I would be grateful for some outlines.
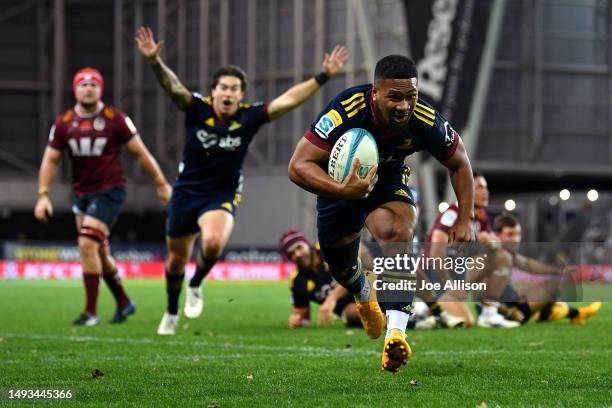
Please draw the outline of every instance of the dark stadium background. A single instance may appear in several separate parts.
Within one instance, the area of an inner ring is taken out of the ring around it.
[[[553,241],[584,206],[588,189],[598,189],[599,199],[591,204],[596,235],[610,238],[610,190],[612,186],[612,53],[609,41],[612,30],[612,4],[605,0],[532,0],[435,2],[379,0],[375,1],[255,1],[127,0],[105,1],[69,0],[1,1],[0,6],[0,93],[0,240],[74,240],[69,204],[69,160],[65,159],[51,192],[57,215],[46,227],[38,224],[31,215],[37,188],[36,175],[52,119],[73,104],[69,79],[82,65],[100,68],[105,78],[104,100],[131,115],[143,138],[170,178],[175,177],[183,143],[183,117],[171,104],[134,48],[133,35],[139,24],[151,25],[159,39],[165,39],[164,58],[190,89],[206,92],[211,71],[221,64],[232,63],[245,67],[251,81],[246,100],[268,100],[299,80],[318,72],[322,53],[339,42],[351,50],[346,71],[301,108],[261,130],[252,144],[245,168],[246,189],[230,246],[273,248],[283,230],[296,226],[315,236],[314,198],[290,183],[285,170],[294,145],[325,101],[345,86],[368,81],[375,59],[389,53],[412,54],[417,60],[423,56],[427,41],[442,41],[446,64],[462,56],[457,102],[451,119],[469,146],[473,166],[486,174],[492,195],[490,215],[501,213],[508,198],[516,202],[515,212],[523,219],[526,241]],[[148,177],[131,162],[125,162],[130,185],[128,200],[112,236],[115,242],[162,242],[165,212],[158,206]],[[441,201],[449,201],[443,167],[422,158],[412,160],[413,182],[421,198],[421,233],[430,225]],[[450,42],[428,37],[428,26],[449,17],[448,3],[454,5]],[[468,45],[456,44],[458,29],[463,30]],[[569,201],[558,198],[562,188],[572,191]],[[476,94],[483,78],[488,79],[481,95]],[[497,18],[493,31],[486,23]],[[495,18],[497,4],[504,6]],[[477,119],[468,124],[471,114]]]

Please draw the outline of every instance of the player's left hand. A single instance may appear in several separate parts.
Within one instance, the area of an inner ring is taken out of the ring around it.
[[[329,296],[323,303],[320,307],[319,312],[319,322],[321,325],[328,326],[332,323],[333,315],[333,311],[336,306],[336,301]]]
[[[172,194],[172,188],[170,184],[169,183],[165,183],[163,184],[158,186],[157,189],[157,195],[160,201],[163,205],[167,205],[169,202],[171,198]]]
[[[348,56],[348,52],[346,47],[337,45],[332,51],[331,54],[326,53],[324,59],[322,66],[324,72],[330,77],[332,77],[337,74],[341,71],[346,61]]]
[[[471,242],[475,241],[475,237],[474,232],[472,227],[472,223],[470,219],[458,219],[454,226],[448,231],[449,237],[449,243],[462,242]]]

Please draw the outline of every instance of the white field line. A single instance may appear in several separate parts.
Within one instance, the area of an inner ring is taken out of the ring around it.
[[[90,342],[94,343],[156,345],[154,346],[209,347],[210,351],[225,349],[248,351],[266,351],[274,353],[249,355],[248,357],[293,357],[299,356],[326,357],[380,356],[380,351],[351,348],[331,348],[307,346],[279,346],[223,342],[213,342],[197,340],[193,341],[185,341],[173,339],[162,339],[86,336],[69,336],[34,334],[0,333],[0,337],[30,340],[50,340],[71,341],[79,343]],[[415,354],[422,356],[444,356],[448,357],[461,356],[479,356],[508,354],[529,355],[545,354],[558,356],[595,354],[599,356],[612,354],[612,349],[582,350],[571,349],[563,350],[552,350],[535,346],[527,346],[535,348],[522,350],[489,349],[455,350],[451,349],[443,350],[415,350]],[[182,357],[187,360],[195,358],[205,359],[226,358],[243,358],[247,357],[241,353],[227,354],[220,353],[216,355],[193,355]],[[125,357],[125,359],[134,359],[134,357]],[[378,350],[378,341],[375,346]],[[169,359],[175,359],[174,355]],[[66,361],[72,361],[69,357]]]

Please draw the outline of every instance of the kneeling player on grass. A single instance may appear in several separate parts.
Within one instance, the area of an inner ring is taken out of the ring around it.
[[[72,323],[76,325],[94,326],[100,323],[97,311],[100,274],[116,299],[117,309],[111,323],[122,322],[135,311],[135,306],[125,292],[108,244],[108,236],[126,196],[126,182],[119,159],[122,145],[132,154],[155,181],[158,196],[163,205],[167,204],[172,191],[157,163],[143,143],[133,123],[125,114],[110,106],[105,106],[101,100],[103,87],[103,78],[99,71],[92,68],[84,68],[76,73],[73,80],[73,90],[77,104],[57,118],[50,132],[48,146],[45,150],[40,169],[38,198],[35,209],[35,217],[45,223],[53,212],[49,192],[63,150],[68,150],[73,162],[73,188],[74,192],[73,207],[78,234],[78,242],[83,268],[83,279],[86,291],[85,311]]]
[[[449,280],[464,280],[470,282],[478,282],[486,279],[487,283],[506,282],[509,269],[496,256],[487,256],[486,239],[492,231],[491,223],[486,211],[489,203],[489,193],[487,181],[481,173],[474,171],[473,175],[475,188],[474,209],[475,216],[472,222],[472,227],[476,234],[476,239],[483,244],[476,247],[476,253],[473,258],[482,256],[485,261],[485,268],[481,271],[472,270],[462,273],[451,270],[442,269],[427,271],[429,276],[424,276],[424,279],[430,278],[443,283]],[[449,231],[457,220],[458,214],[457,204],[453,204],[438,216],[426,240],[429,245],[428,252],[431,257],[442,259],[452,253],[447,245],[449,238]],[[442,310],[463,320],[465,327],[472,327],[475,323],[470,308],[467,303],[468,292],[464,290],[450,290],[442,293],[436,300],[428,303],[433,314],[439,314]],[[479,293],[479,299],[482,311],[477,322],[478,326],[490,328],[515,328],[519,326],[515,321],[510,321],[498,312],[499,300],[501,293],[492,290]]]
[[[297,269],[290,277],[290,287],[292,298],[293,310],[288,320],[289,327],[294,328],[310,326],[310,302],[314,302],[320,305],[319,314],[319,322],[324,325],[330,325],[334,314],[342,318],[343,322],[349,327],[361,326],[361,321],[352,295],[343,287],[337,284],[330,274],[328,265],[321,260],[318,250],[310,242],[303,232],[299,230],[289,230],[282,235],[280,242],[280,247],[286,257],[296,264]]]
[[[568,318],[572,324],[585,324],[587,319],[597,314],[601,306],[601,302],[594,302],[587,306],[576,308],[564,302],[556,301],[559,293],[560,274],[571,272],[571,268],[569,269],[546,263],[521,255],[518,251],[522,236],[522,230],[518,219],[510,214],[503,214],[495,218],[494,223],[495,237],[490,237],[491,242],[496,238],[502,245],[501,251],[507,265],[532,274],[551,275],[551,279],[534,285],[522,287],[514,287],[509,279],[503,293],[502,298],[508,317],[518,321],[522,324],[526,323],[532,317],[537,321],[548,321]],[[557,275],[556,279],[552,275]]]
[[[323,260],[329,264],[331,276],[354,296],[365,331],[372,339],[379,338],[385,327],[385,318],[377,301],[372,285],[366,277],[358,257],[360,232],[365,224],[381,247],[385,256],[393,256],[409,250],[417,215],[412,192],[406,184],[404,160],[406,156],[421,150],[427,150],[448,168],[459,203],[459,219],[450,232],[450,242],[474,240],[471,224],[474,186],[470,164],[459,136],[445,119],[425,102],[418,99],[416,66],[411,59],[400,55],[390,55],[376,62],[374,83],[349,88],[337,95],[318,116],[297,146],[289,165],[289,178],[303,188],[317,195],[318,235]],[[374,135],[380,156],[379,165],[372,168],[364,179],[357,175],[359,161],[355,160],[348,175],[341,184],[335,181],[326,172],[332,147],[342,134],[353,128],[362,128]],[[382,358],[382,369],[396,373],[410,358],[411,350],[405,338],[405,331],[410,312],[413,293],[408,291],[401,294],[402,301],[386,302],[387,331]],[[398,271],[386,271],[382,280],[394,281]]]

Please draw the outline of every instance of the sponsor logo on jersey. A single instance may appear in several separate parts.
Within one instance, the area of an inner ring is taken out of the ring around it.
[[[441,224],[447,227],[452,227],[455,223],[455,222],[458,217],[458,215],[456,211],[452,210],[447,210],[442,216],[440,219],[440,224]]]
[[[223,150],[233,151],[240,147],[242,143],[241,137],[231,137],[230,135],[220,136],[213,133],[208,133],[205,129],[200,129],[196,132],[196,136],[201,143],[204,148],[208,149],[216,146]]]
[[[101,117],[96,117],[93,122],[93,127],[96,131],[100,131],[104,130],[105,126],[105,120]]]
[[[315,126],[315,130],[322,138],[327,139],[332,130],[334,129],[342,123],[342,119],[339,113],[336,110],[332,109],[321,117]]]
[[[101,156],[107,141],[107,137],[100,137],[92,139],[91,137],[82,137],[77,139],[73,138],[68,139],[68,143],[71,149],[72,155],[82,157],[85,156]]]
[[[455,133],[453,129],[448,122],[447,120],[444,124],[445,134],[444,146],[449,147],[454,144],[454,133]]]

